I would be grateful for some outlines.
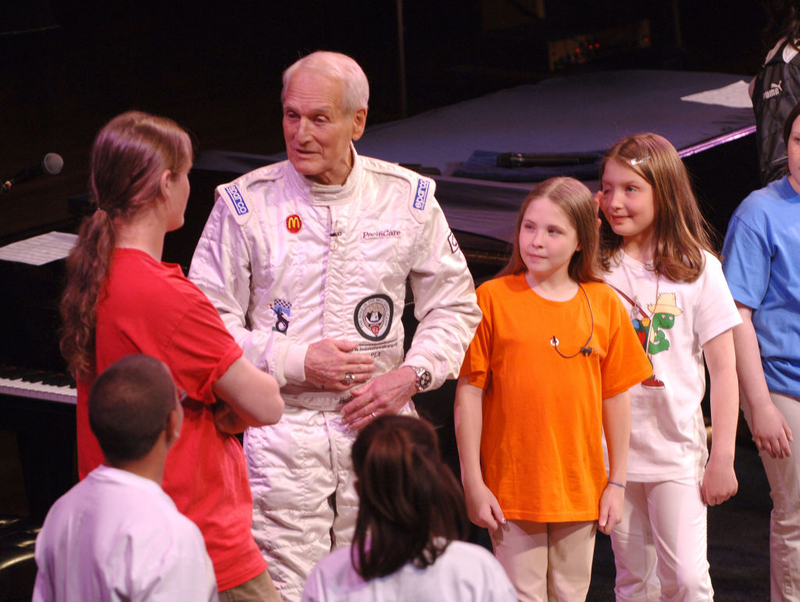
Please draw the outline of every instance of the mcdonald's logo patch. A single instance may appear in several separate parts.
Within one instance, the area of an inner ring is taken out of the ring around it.
[[[294,214],[286,218],[286,225],[288,232],[295,233],[299,232],[302,226],[302,222],[299,216]]]

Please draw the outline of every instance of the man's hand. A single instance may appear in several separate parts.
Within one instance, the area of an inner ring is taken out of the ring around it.
[[[385,414],[395,415],[407,403],[416,392],[416,374],[410,366],[404,366],[374,378],[368,383],[350,391],[354,398],[342,407],[343,423],[355,429],[360,429],[379,416]]]
[[[305,359],[305,371],[306,383],[323,390],[338,392],[344,391],[355,385],[366,382],[369,378],[374,369],[372,356],[364,354],[351,353],[358,347],[358,342],[336,339],[324,339],[309,345]],[[353,375],[351,379],[346,375]]]

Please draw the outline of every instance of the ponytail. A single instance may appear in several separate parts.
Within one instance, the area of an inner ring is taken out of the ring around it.
[[[116,241],[115,226],[126,222],[158,199],[160,176],[166,170],[181,170],[192,162],[192,146],[188,134],[172,120],[135,111],[118,115],[102,128],[94,142],[91,160],[90,190],[98,209],[82,223],[76,245],[67,260],[67,285],[61,302],[62,334],[60,348],[74,378],[89,379],[95,371],[96,349],[95,334],[98,308],[111,264]]]
[[[95,364],[95,337],[96,313],[102,288],[108,273],[115,245],[115,235],[112,220],[107,212],[99,209],[82,222],[77,242],[67,259],[67,284],[62,298],[60,307],[63,326],[60,344],[61,352],[67,362],[69,370],[75,378],[89,379],[94,372]]]

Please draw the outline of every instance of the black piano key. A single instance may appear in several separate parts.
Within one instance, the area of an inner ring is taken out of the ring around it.
[[[34,369],[28,371],[23,374],[22,379],[25,382],[35,383],[39,383],[43,382],[46,377],[46,373],[41,370],[32,370]]]
[[[69,374],[55,373],[48,373],[43,382],[46,384],[57,386],[64,386],[75,387],[75,383],[73,378]]]
[[[32,383],[41,383],[56,386],[66,386],[72,388],[76,388],[76,384],[74,378],[69,374],[16,366],[2,364],[0,367],[0,378]]]

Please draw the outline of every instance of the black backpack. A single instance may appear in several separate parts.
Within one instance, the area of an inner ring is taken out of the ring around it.
[[[760,177],[763,185],[782,177],[786,172],[787,152],[783,137],[783,130],[785,119],[800,99],[800,51],[788,64],[783,61],[783,52],[789,41],[784,41],[772,57],[762,68],[756,78],[752,101],[756,119]],[[798,39],[794,45],[798,48]]]

